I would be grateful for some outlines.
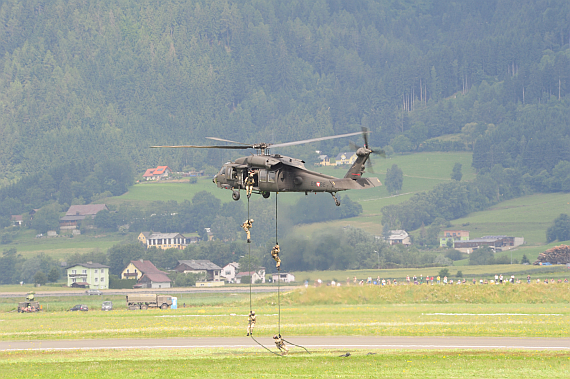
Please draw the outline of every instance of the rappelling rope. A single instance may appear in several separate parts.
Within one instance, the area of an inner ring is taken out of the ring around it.
[[[252,311],[252,288],[253,276],[251,270],[251,243],[249,243],[248,250],[248,273],[250,273],[250,289],[249,293],[250,307],[250,315]],[[281,356],[280,354],[271,350],[262,344],[253,337],[253,329],[251,333],[250,332],[250,337],[259,345],[271,353],[277,355],[277,356]],[[249,222],[250,218],[250,199],[248,196],[247,209],[247,219]]]
[[[280,269],[279,267],[277,275],[278,289],[278,330],[280,336],[281,317],[280,298]],[[278,192],[276,192],[275,197],[275,244],[278,245],[278,226],[277,228],[278,222],[278,198],[277,196]]]
[[[280,297],[280,271],[279,269],[277,274],[278,288],[278,305],[279,309],[278,314],[278,326],[279,336],[281,336],[281,309],[280,304],[281,306]],[[278,201],[277,196],[278,192],[276,192],[275,199],[275,244],[278,245]],[[310,353],[305,347],[298,345],[286,340],[281,337],[283,341],[295,346],[302,348],[310,354]]]

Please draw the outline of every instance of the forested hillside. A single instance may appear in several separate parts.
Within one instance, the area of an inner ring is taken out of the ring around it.
[[[49,2],[0,0],[0,161],[3,186],[27,175],[41,173],[76,162],[101,162],[112,157],[140,172],[144,167],[167,163],[172,169],[215,167],[231,157],[229,151],[151,150],[148,146],[158,144],[202,144],[206,135],[247,142],[279,142],[356,131],[363,125],[371,129],[372,146],[391,146],[396,152],[417,150],[474,149],[474,166],[487,171],[497,164],[522,170],[531,184],[544,185],[561,159],[568,159],[570,71],[570,3],[566,0],[326,0],[300,1],[252,0],[135,1],[131,0],[96,2],[62,0]],[[48,199],[58,199],[59,192],[73,188],[64,198],[88,200],[111,185],[85,190],[84,178],[96,175],[88,173],[79,178],[56,179]],[[349,142],[339,140],[318,145],[330,155]],[[298,147],[283,152],[307,158],[314,148]],[[552,190],[566,190],[570,184],[552,184]],[[80,183],[72,187],[62,185],[70,181]],[[32,204],[20,199],[23,208]],[[3,192],[2,201],[10,197]]]
[[[2,144],[0,163],[7,173],[25,174],[80,157],[122,155],[133,160],[137,168],[167,160],[170,166],[199,165],[216,160],[218,152],[149,152],[146,147],[155,143],[196,143],[211,134],[238,140],[266,140],[274,142],[352,131],[361,124],[371,128],[374,145],[387,145],[396,134],[425,126],[424,134],[411,133],[416,140],[457,132],[468,122],[501,123],[517,105],[550,101],[550,96],[564,98],[570,89],[568,43],[570,39],[570,4],[566,1],[510,0],[462,1],[418,0],[413,1],[319,0],[309,2],[264,0],[210,1],[127,1],[89,2],[71,1],[4,1],[0,3],[1,108]],[[469,91],[486,80],[486,86],[462,105],[440,101],[452,95]],[[465,108],[460,112],[452,112],[455,107]]]

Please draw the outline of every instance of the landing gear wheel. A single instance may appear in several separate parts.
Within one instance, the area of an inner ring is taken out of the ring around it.
[[[262,192],[262,197],[266,199],[270,197],[270,192]]]
[[[232,196],[232,198],[234,201],[238,201],[240,198],[240,192],[238,191],[233,191]]]

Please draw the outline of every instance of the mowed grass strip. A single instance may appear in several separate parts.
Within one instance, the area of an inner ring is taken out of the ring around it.
[[[442,287],[432,289],[431,299],[415,285],[389,288],[368,287],[364,288],[320,288],[296,292],[282,296],[281,313],[281,330],[285,335],[310,336],[317,335],[464,336],[555,337],[570,336],[570,305],[563,295],[558,298],[552,296],[550,290],[532,290],[532,286],[520,285],[535,294],[526,298],[523,292],[517,295],[519,303],[504,303],[516,299],[508,289],[490,287],[492,291],[473,295],[468,289]],[[128,311],[123,308],[108,312],[97,311],[81,312],[44,312],[33,314],[3,313],[0,317],[0,340],[16,340],[134,338],[157,338],[211,336],[244,336],[246,331],[249,300],[218,306],[205,305],[171,310]],[[276,295],[253,298],[253,308],[257,314],[256,334],[269,337],[279,329],[279,308]],[[568,293],[568,285],[549,285],[553,292]],[[481,295],[479,304],[470,303]]]
[[[294,348],[289,356],[278,357],[260,349],[218,349],[131,350],[67,351],[27,351],[0,353],[0,367],[3,377],[18,378],[38,377],[43,378],[79,377],[84,378],[137,378],[141,377],[180,378],[206,378],[210,377],[240,379],[245,378],[271,378],[292,377],[315,378],[418,378],[422,377],[437,378],[570,378],[570,357],[567,353],[500,350],[490,351],[393,351],[371,350],[352,351],[350,357],[340,357],[347,350],[318,350],[309,355]]]

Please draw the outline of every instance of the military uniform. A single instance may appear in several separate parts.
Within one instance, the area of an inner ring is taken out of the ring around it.
[[[277,348],[281,351],[285,351],[283,353],[283,355],[286,355],[287,354],[289,350],[285,343],[280,334],[278,335],[274,335],[273,338]]]
[[[246,193],[248,198],[250,197],[253,189],[254,181],[254,177],[253,179],[254,171],[250,172],[245,182],[246,189]]]
[[[252,224],[254,220],[252,219],[248,219],[241,225],[244,230],[246,231],[247,235],[247,243],[250,243],[250,230],[252,226]]]
[[[255,326],[256,322],[256,316],[254,311],[251,311],[249,315],[248,319],[247,336],[253,335],[253,330]]]
[[[280,257],[279,259],[280,248],[278,244],[276,244],[271,251],[272,258],[276,261],[276,267],[279,271],[281,262]]]

